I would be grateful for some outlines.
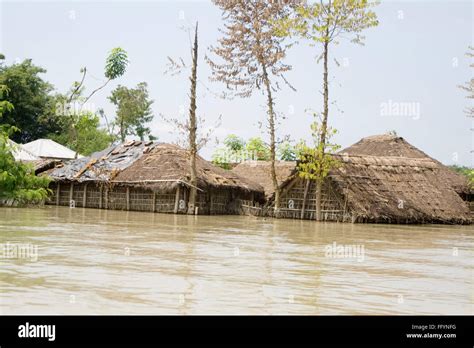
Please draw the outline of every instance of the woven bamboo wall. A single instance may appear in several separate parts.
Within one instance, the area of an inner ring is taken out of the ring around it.
[[[330,180],[326,180],[322,187],[321,206],[322,219],[328,221],[346,221],[350,220],[350,215],[346,210],[344,197],[335,191],[333,185]],[[290,189],[282,192],[280,210],[277,217],[300,219],[303,205],[305,188],[307,182],[300,178],[294,178],[295,182],[291,183]],[[316,182],[311,182],[308,189],[304,215],[304,219],[316,219]],[[268,214],[272,214],[270,208]]]
[[[72,192],[70,183],[59,183],[59,197],[58,195],[58,184],[52,183],[50,187],[53,192],[48,203],[49,204],[57,204],[65,206],[71,206],[71,196],[75,207],[99,208],[106,209],[174,213],[186,213],[187,209],[187,201],[189,198],[189,189],[185,187],[180,187],[178,197],[176,192],[167,193],[165,192],[154,192],[149,189],[119,186],[110,187],[98,185],[91,183],[72,184]],[[235,208],[236,205],[231,203],[240,201],[228,190],[211,190],[207,192],[198,191],[196,206],[200,215],[231,214],[239,213]]]
[[[86,207],[91,208],[99,208],[103,207],[101,205],[103,201],[103,197],[104,195],[103,190],[101,187],[94,185],[87,185],[86,196]]]

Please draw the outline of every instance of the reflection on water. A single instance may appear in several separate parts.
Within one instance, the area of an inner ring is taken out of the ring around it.
[[[473,314],[473,254],[474,228],[469,226],[418,226],[317,223],[311,221],[277,220],[237,216],[185,216],[58,207],[49,207],[38,209],[0,208],[0,314],[305,314]],[[37,260],[19,254],[24,245],[37,247]],[[18,250],[16,257],[6,251]]]

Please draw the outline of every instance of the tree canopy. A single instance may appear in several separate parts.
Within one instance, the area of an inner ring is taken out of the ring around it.
[[[52,113],[54,101],[50,94],[53,89],[52,85],[45,81],[41,76],[47,70],[33,64],[30,58],[22,62],[8,66],[0,64],[0,85],[6,86],[8,93],[3,93],[0,97],[0,102],[9,101],[14,107],[4,112],[2,123],[17,127],[21,131],[15,132],[12,136],[12,140],[19,143],[25,143],[36,139],[45,137],[50,133],[58,130],[58,126]]]
[[[152,140],[154,139],[147,124],[153,120],[154,116],[152,112],[151,106],[153,102],[149,97],[146,82],[141,82],[134,88],[129,88],[119,85],[112,93],[109,99],[116,107],[116,116],[114,124],[118,129],[118,136],[123,143],[128,135],[137,135],[142,141],[146,135]]]

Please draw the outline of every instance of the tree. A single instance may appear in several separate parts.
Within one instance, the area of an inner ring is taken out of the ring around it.
[[[106,79],[104,83],[95,89],[85,97],[80,99],[80,107],[82,108],[93,95],[108,85],[109,82],[118,78],[124,74],[129,63],[127,52],[123,48],[117,47],[112,49],[106,59],[104,75],[105,75]],[[75,81],[68,97],[68,104],[75,100],[79,99],[84,89],[84,84],[87,73],[87,68],[83,67],[80,71],[82,76],[80,81]]]
[[[278,152],[280,160],[285,161],[296,161],[297,157],[296,150],[294,146],[288,141],[283,141],[285,142],[280,143],[278,147]]]
[[[15,204],[38,203],[43,202],[47,197],[50,192],[48,186],[50,181],[46,176],[42,177],[35,176],[33,167],[16,161],[12,153],[13,149],[9,139],[9,134],[17,130],[17,127],[3,125],[0,129],[0,204]],[[0,103],[0,121],[5,111],[11,111],[14,107],[10,102],[3,100]],[[8,88],[4,85],[0,85],[0,97],[3,98],[8,92]]]
[[[188,208],[188,214],[194,214],[197,195],[197,176],[196,159],[198,150],[197,145],[197,125],[196,112],[197,106],[196,102],[197,78],[198,43],[198,23],[196,23],[193,48],[192,49],[192,67],[190,80],[191,84],[190,96],[189,119],[189,146],[190,154],[191,184],[190,194]]]
[[[259,137],[253,137],[248,140],[245,147],[247,151],[247,152],[251,154],[253,159],[258,160],[271,160],[272,153],[271,152],[271,147],[270,147]]]
[[[0,98],[0,102],[8,102],[15,107],[5,111],[3,116],[2,123],[14,126],[20,130],[11,135],[14,142],[25,143],[40,138],[44,137],[51,132],[57,130],[57,125],[51,113],[53,101],[49,94],[53,89],[52,85],[42,79],[40,75],[45,73],[46,70],[33,64],[30,58],[20,63],[9,66],[0,64],[0,85],[6,86],[9,90],[9,94],[3,94]]]
[[[473,99],[474,99],[474,77],[470,77],[472,78],[463,85],[457,86],[467,92],[467,94],[466,98]],[[466,108],[465,112],[468,117],[474,117],[474,107],[471,102],[470,106]],[[469,58],[474,58],[474,47],[469,46],[469,50],[466,54]],[[474,67],[474,63],[470,63],[470,67]]]
[[[288,16],[282,20],[274,22],[275,28],[279,35],[285,37],[295,35],[308,40],[314,45],[320,44],[322,47],[322,53],[317,60],[323,59],[323,105],[321,129],[318,133],[320,137],[318,142],[321,146],[322,154],[326,149],[326,142],[328,134],[329,98],[329,87],[328,74],[329,52],[331,45],[338,44],[339,38],[347,38],[352,36],[351,42],[362,44],[364,38],[360,33],[365,29],[378,25],[376,14],[370,9],[376,3],[370,3],[366,0],[336,0],[322,1],[312,3],[304,3],[296,6],[294,11]],[[321,196],[322,181],[317,180],[317,197]],[[321,212],[321,207],[317,206],[317,211]],[[317,213],[317,221],[322,217]]]
[[[213,163],[225,169],[232,169],[232,163],[239,163],[246,160],[270,160],[270,147],[259,137],[250,138],[247,142],[243,139],[233,134],[229,134],[225,139],[224,142],[225,147],[216,149],[212,157]]]
[[[154,116],[151,109],[151,106],[153,102],[149,97],[146,82],[141,82],[134,88],[129,88],[119,85],[112,93],[109,99],[117,108],[116,117],[113,124],[118,127],[118,136],[123,143],[128,135],[137,135],[142,141],[146,135],[150,136],[151,132],[150,128],[145,125],[150,122],[151,122]]]
[[[169,64],[165,74],[170,73],[174,76],[181,73],[190,67],[190,72],[189,81],[191,82],[189,95],[190,101],[189,111],[187,119],[183,121],[178,118],[167,118],[162,115],[164,121],[172,125],[180,136],[177,143],[187,148],[189,153],[190,183],[190,193],[188,201],[188,214],[195,214],[195,207],[197,195],[197,175],[196,160],[199,150],[208,142],[213,131],[212,127],[208,128],[207,132],[202,132],[204,122],[204,118],[196,114],[197,106],[197,86],[199,81],[197,72],[198,68],[198,25],[197,21],[194,30],[194,40],[191,40],[191,28],[186,27],[184,28],[188,33],[191,44],[191,64],[189,65],[180,57],[178,61],[168,57]],[[220,124],[221,118],[219,116],[214,128]]]
[[[48,137],[61,144],[70,148],[76,152],[87,156],[95,152],[105,149],[113,143],[114,139],[106,130],[100,127],[100,117],[93,113],[86,111],[82,111],[75,119],[75,132],[73,135],[72,131],[73,127],[68,124],[63,125],[64,131],[57,134],[50,134]],[[69,123],[71,118],[63,118],[63,122]]]
[[[78,143],[78,131],[77,126],[83,116],[82,112],[84,106],[92,96],[105,87],[109,82],[122,76],[125,72],[129,62],[127,52],[118,46],[117,48],[112,49],[106,59],[104,74],[106,78],[105,82],[101,85],[93,90],[84,98],[83,93],[85,89],[84,85],[87,73],[87,68],[83,67],[80,71],[82,76],[80,81],[75,81],[66,98],[61,108],[62,110],[62,115],[69,117],[69,124],[74,143]]]
[[[280,189],[277,182],[275,166],[276,148],[276,113],[274,107],[275,102],[273,93],[279,88],[278,81],[272,81],[272,77],[282,78],[286,82],[283,74],[292,68],[283,63],[286,53],[286,48],[283,44],[282,38],[276,36],[271,22],[286,18],[288,7],[279,1],[245,0],[212,0],[223,12],[224,22],[223,37],[219,39],[217,47],[211,47],[211,52],[221,59],[222,63],[215,62],[210,58],[206,58],[212,70],[212,80],[224,83],[231,93],[231,97],[236,96],[245,98],[251,96],[255,90],[263,90],[267,99],[267,126],[270,138],[271,175],[275,193],[275,210],[278,211],[280,199]]]
[[[331,169],[339,165],[339,162],[332,156],[341,146],[330,143],[330,138],[338,132],[331,128],[325,129],[315,120],[311,125],[313,144],[308,146],[305,141],[301,141],[297,146],[298,162],[297,166],[300,177],[306,180],[306,185],[303,200],[303,205],[300,218],[304,218],[304,213],[307,195],[311,181],[315,181],[317,186],[321,188],[324,181],[328,175]],[[321,196],[322,188],[317,192],[316,201],[316,214],[318,222],[321,218]],[[322,135],[323,131],[326,133],[325,142],[322,142]]]
[[[227,148],[232,151],[235,152],[239,151],[244,149],[245,143],[245,141],[240,137],[234,134],[230,134],[225,138],[224,143]]]

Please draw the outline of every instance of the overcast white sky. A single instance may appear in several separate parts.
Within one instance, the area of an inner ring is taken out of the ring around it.
[[[80,67],[86,66],[91,74],[85,84],[89,90],[98,86],[103,79],[104,61],[111,48],[119,46],[127,50],[131,62],[126,74],[95,96],[91,102],[98,108],[104,108],[109,117],[114,115],[114,107],[106,98],[119,83],[131,87],[142,81],[148,82],[156,117],[151,126],[154,134],[162,141],[174,141],[176,137],[158,115],[177,116],[188,107],[189,82],[186,76],[172,77],[163,75],[168,56],[189,59],[189,44],[187,35],[178,27],[200,21],[200,64],[198,74],[203,83],[199,85],[198,113],[206,117],[209,126],[222,114],[222,125],[214,134],[221,139],[231,132],[246,138],[261,135],[267,139],[257,124],[265,118],[265,97],[259,92],[249,99],[221,100],[205,89],[204,85],[217,94],[224,86],[208,82],[209,70],[203,59],[206,50],[219,36],[218,29],[222,24],[219,10],[208,1],[46,1],[0,1],[0,51],[6,55],[7,63],[32,57],[34,63],[48,69],[44,77],[63,93],[79,76]],[[345,148],[363,137],[393,130],[417,147],[447,164],[472,165],[473,123],[462,112],[469,102],[457,86],[471,78],[473,70],[468,68],[470,61],[465,55],[468,46],[473,45],[473,1],[384,1],[376,10],[381,25],[366,32],[365,47],[343,42],[330,53],[342,66],[330,65],[331,84],[330,99],[338,104],[330,109],[330,124],[340,131],[335,141]],[[289,51],[288,62],[294,69],[286,77],[297,89],[297,93],[285,87],[277,95],[277,109],[288,116],[280,125],[279,136],[290,134],[293,139],[308,138],[311,117],[304,109],[321,110],[321,96],[322,66],[314,60],[320,48],[301,44]],[[209,158],[216,143],[212,142],[201,152],[204,157]],[[408,113],[396,112],[399,106],[413,107]]]

